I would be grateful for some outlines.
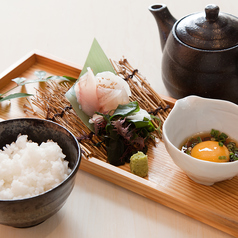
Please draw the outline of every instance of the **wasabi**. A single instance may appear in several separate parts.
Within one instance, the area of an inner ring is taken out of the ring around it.
[[[130,168],[131,172],[141,177],[143,177],[147,176],[148,172],[148,160],[147,155],[140,151],[135,154],[131,156],[130,161]]]

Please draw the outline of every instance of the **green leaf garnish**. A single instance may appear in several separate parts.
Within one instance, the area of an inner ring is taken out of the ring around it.
[[[22,85],[26,80],[27,79],[23,77],[19,77],[11,80],[16,83],[20,86],[22,86]]]
[[[33,94],[21,93],[13,93],[15,94],[11,94],[7,96],[3,97],[0,98],[0,102],[2,102],[8,100],[15,99],[16,98],[20,98],[24,97],[33,96]]]
[[[152,122],[146,119],[143,120],[145,121],[132,121],[134,124],[136,128],[145,128],[150,132],[154,131],[155,129],[155,128]]]
[[[87,72],[87,68],[90,67],[95,75],[98,73],[105,71],[109,71],[115,73],[114,69],[108,58],[104,52],[96,39],[94,39],[90,50],[86,60],[83,68],[80,74],[80,76],[81,76]]]
[[[36,75],[38,79],[41,80],[44,78],[45,78],[46,74],[46,72],[44,71],[35,71],[34,73],[35,77]]]
[[[117,109],[114,112],[110,119],[112,120],[114,117],[119,116],[125,117],[135,112],[138,112],[140,109],[138,102],[134,101],[135,102],[129,102],[128,104],[122,105],[118,105]]]
[[[46,76],[46,72],[44,71],[35,71],[34,74],[35,75],[37,76],[37,79],[33,80],[27,80],[26,78],[22,77],[18,77],[14,79],[11,80],[17,84],[18,85],[1,94],[0,95],[0,102],[17,98],[27,97],[29,96],[33,96],[33,94],[23,93],[17,93],[9,94],[9,92],[20,86],[23,86],[27,84],[42,82],[46,82],[49,80],[54,80],[58,79],[66,81],[69,81],[69,79],[67,79],[71,77],[63,76],[51,76],[47,78],[43,78]],[[6,95],[8,96],[3,96]]]

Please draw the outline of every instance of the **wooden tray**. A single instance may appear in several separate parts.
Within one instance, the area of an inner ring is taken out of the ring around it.
[[[173,209],[234,236],[238,237],[238,180],[238,176],[229,181],[221,182],[209,187],[197,184],[188,178],[173,162],[166,150],[163,142],[159,142],[157,147],[148,152],[149,164],[149,171],[148,178],[141,178],[128,172],[128,166],[116,167],[95,158],[87,159],[83,158],[79,169],[81,169],[106,180],[130,190]],[[37,70],[42,70],[46,71],[48,75],[65,75],[78,78],[82,68],[72,64],[52,57],[40,52],[32,52],[0,75],[0,93],[15,86],[10,80],[17,77],[36,78],[33,73]],[[6,119],[24,117],[28,117],[24,112],[23,105],[28,101],[24,98],[11,100],[11,103],[7,102],[0,103],[1,118]],[[25,92],[32,93],[39,86],[35,84],[30,84],[20,90]],[[172,106],[176,100],[168,97],[161,96],[166,102]]]

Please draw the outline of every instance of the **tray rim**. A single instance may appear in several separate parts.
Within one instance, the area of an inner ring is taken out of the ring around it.
[[[33,50],[21,58],[16,62],[7,68],[7,69],[0,73],[0,82],[3,88],[8,82],[8,81],[19,76],[19,74],[20,74],[37,62],[42,63],[49,61],[53,62],[58,65],[61,65],[61,67],[69,68],[70,66],[70,70],[77,72],[77,71],[81,72],[82,67],[73,63],[54,56],[39,50]]]
[[[109,164],[96,158],[82,159],[80,169],[115,184],[145,197],[175,210],[186,215],[213,227],[231,235],[238,235],[237,224],[230,225],[228,220],[219,216],[220,222],[214,221],[213,217],[217,218],[216,214],[209,213],[210,217],[206,217],[206,208],[201,202],[195,201],[180,194],[178,198],[174,199],[176,194],[172,189],[164,187],[158,184],[153,183],[150,181],[139,177],[118,167]],[[50,62],[63,67],[69,68],[76,73],[80,74],[82,67],[73,63],[61,59],[46,53],[38,50],[34,50],[23,57],[18,61],[0,74],[0,85],[5,86],[9,80],[17,76],[37,62],[45,63]],[[160,95],[165,102],[173,106],[176,100],[168,96]],[[194,212],[193,209],[194,206],[202,206],[204,209]],[[186,198],[186,203],[182,198],[183,196]],[[151,190],[148,192],[148,187]],[[115,172],[117,175],[115,178]],[[138,193],[138,187],[140,188]]]

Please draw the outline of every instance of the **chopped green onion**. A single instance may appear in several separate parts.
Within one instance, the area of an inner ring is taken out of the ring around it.
[[[218,159],[221,160],[227,160],[227,157],[225,156],[219,156]]]
[[[219,141],[218,143],[220,147],[223,147],[224,143],[223,145],[223,142]]]

